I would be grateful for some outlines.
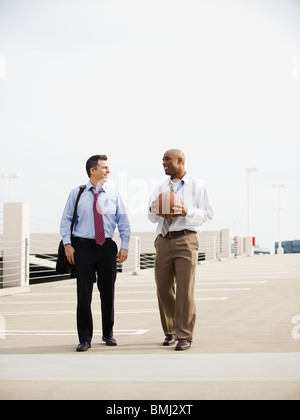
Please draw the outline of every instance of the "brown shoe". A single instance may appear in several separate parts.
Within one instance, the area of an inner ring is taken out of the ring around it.
[[[170,346],[174,344],[176,340],[176,339],[175,335],[167,335],[164,342],[163,341],[163,346]]]
[[[181,351],[188,350],[191,346],[191,342],[185,339],[181,340],[178,340],[178,343],[175,349],[177,351]]]

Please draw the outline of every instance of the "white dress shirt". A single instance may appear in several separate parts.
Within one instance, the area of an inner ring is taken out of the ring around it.
[[[181,187],[177,193],[187,208],[187,215],[184,217],[179,217],[173,218],[169,231],[181,231],[186,229],[197,232],[201,231],[201,225],[205,222],[213,219],[213,212],[211,202],[203,181],[189,177],[186,174],[182,179],[184,182],[182,188]],[[176,191],[182,181],[174,182],[170,179],[167,179],[157,187],[156,187],[151,196],[149,203],[148,217],[151,222],[158,223],[156,233],[161,235],[164,218],[150,212],[150,209],[152,204],[162,192],[170,191],[172,186],[175,191]]]

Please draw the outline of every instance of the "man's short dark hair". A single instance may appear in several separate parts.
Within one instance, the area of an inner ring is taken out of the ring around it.
[[[91,168],[95,169],[96,170],[98,166],[98,160],[107,161],[107,156],[105,155],[94,155],[89,158],[86,163],[86,171],[89,178],[90,178],[91,174],[90,173]]]

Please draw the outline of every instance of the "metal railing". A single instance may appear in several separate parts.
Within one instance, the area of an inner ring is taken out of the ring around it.
[[[62,275],[58,275],[55,269],[56,265],[58,244],[60,236],[56,234],[37,234],[31,235],[30,242],[27,238],[22,244],[19,242],[4,242],[0,237],[0,288],[31,284],[52,281],[56,281],[70,278],[70,274]],[[213,232],[202,232],[198,234],[199,243],[198,258],[198,262],[218,260],[235,256],[243,255],[244,251],[242,239],[238,240],[230,237],[229,230],[224,230]],[[141,270],[152,268],[154,267],[156,252],[154,242],[156,237],[156,233],[141,233],[140,236],[132,236],[131,239],[128,260],[123,264],[118,266],[118,272],[137,274]],[[118,246],[120,246],[120,239],[114,238]]]
[[[29,243],[27,238],[24,242],[16,241],[0,242],[0,288],[17,286],[29,284],[29,274],[28,270],[29,258],[28,260],[29,252]]]

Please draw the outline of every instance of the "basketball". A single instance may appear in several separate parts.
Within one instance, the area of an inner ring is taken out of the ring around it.
[[[182,204],[182,201],[175,192],[168,191],[162,193],[157,197],[156,202],[156,210],[157,208],[156,214],[161,217],[167,218],[171,218],[174,214],[174,210],[173,209],[176,204]]]

